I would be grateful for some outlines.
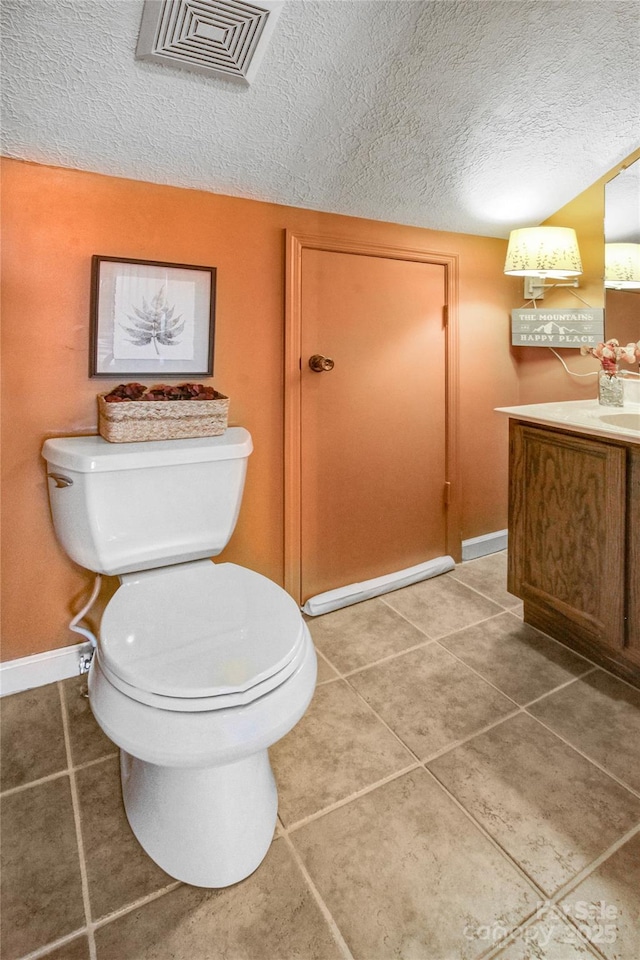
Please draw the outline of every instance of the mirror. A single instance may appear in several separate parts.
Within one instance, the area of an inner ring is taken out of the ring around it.
[[[605,244],[635,243],[640,245],[640,160],[636,160],[605,184],[605,221],[604,226]],[[607,338],[614,337],[622,344],[640,339],[640,289],[615,289],[608,286],[605,291],[605,334]]]

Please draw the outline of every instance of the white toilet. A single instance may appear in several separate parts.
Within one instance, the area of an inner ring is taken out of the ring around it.
[[[236,525],[252,441],[246,429],[233,427],[220,437],[114,444],[96,436],[47,439],[42,450],[48,466],[50,500],[56,535],[72,560],[97,573],[119,575],[121,584],[105,609],[89,677],[90,704],[99,726],[120,747],[124,805],[132,830],[147,853],[172,877],[202,887],[223,887],[243,879],[257,868],[270,846],[276,822],[277,791],[266,750],[296,725],[312,699],[316,678],[316,656],[306,624],[294,600],[271,580],[235,564],[210,562],[225,547]]]

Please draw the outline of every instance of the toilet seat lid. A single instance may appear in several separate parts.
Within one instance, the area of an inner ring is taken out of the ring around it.
[[[282,588],[261,575],[231,563],[216,564],[203,560],[123,576],[121,585],[105,609],[100,630],[100,657],[108,669],[132,687],[165,697],[188,698],[214,697],[244,692],[282,671],[295,655],[303,640],[304,621],[295,602]]]

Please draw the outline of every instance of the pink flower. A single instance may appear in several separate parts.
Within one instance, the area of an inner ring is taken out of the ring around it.
[[[622,360],[628,363],[633,363],[636,359],[640,360],[640,340],[636,343],[629,343],[622,348],[616,339],[610,339],[605,342],[600,342],[594,347],[581,347],[581,355],[591,355],[600,360],[603,369],[609,376],[613,376],[617,371],[618,363]]]

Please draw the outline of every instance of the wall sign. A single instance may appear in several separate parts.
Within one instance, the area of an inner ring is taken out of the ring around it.
[[[512,345],[527,346],[578,348],[583,345],[595,345],[604,339],[604,308],[562,308],[560,309],[512,309]]]

